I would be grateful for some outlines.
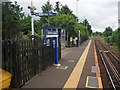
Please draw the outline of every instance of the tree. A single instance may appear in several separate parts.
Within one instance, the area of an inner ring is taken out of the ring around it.
[[[29,14],[28,16],[24,16],[24,19],[21,20],[21,30],[26,36],[31,30],[31,16]]]
[[[91,25],[88,24],[87,29],[89,33],[90,36],[92,33]]]
[[[83,22],[83,25],[85,25],[85,31],[87,32],[88,30],[88,34],[91,35],[92,33],[91,25],[89,23],[87,19],[86,18]]]
[[[72,12],[66,4],[64,7],[63,5],[60,11],[61,14],[72,14]]]
[[[21,9],[20,5],[16,4],[18,3],[16,1],[13,5],[11,2],[3,2],[2,5],[2,35],[3,39],[11,39],[16,37],[17,35],[17,38],[19,33],[20,35],[20,21],[24,15],[25,14],[20,11],[22,11],[22,7]]]
[[[93,33],[93,35],[98,36],[102,36],[102,32],[99,32],[97,31]]]
[[[0,2],[0,40],[2,36],[2,4]]]
[[[120,52],[120,28],[118,28],[116,32],[117,32],[117,36],[118,40],[117,45],[118,45],[118,49]]]
[[[63,8],[58,7],[60,6],[60,3],[58,2],[56,2],[56,5],[54,10],[58,12],[58,14],[54,17],[49,17],[49,22],[50,20],[49,25],[53,26],[57,26],[65,29],[68,30],[69,36],[74,36],[72,37],[78,36],[78,30],[81,30],[81,36],[85,38],[86,40],[88,37],[88,35],[92,33],[91,26],[88,22],[86,18],[85,23],[86,24],[82,23],[78,23],[77,18],[72,12],[67,5],[63,6],[61,7]],[[45,17],[41,17],[39,22],[40,26],[43,26],[48,25],[48,19]],[[45,8],[47,7],[47,5],[43,5],[44,7]],[[47,9],[44,9],[45,10],[47,11]]]
[[[41,7],[43,12],[44,13],[48,13],[52,12],[52,4],[51,6],[50,2],[47,2],[46,4]]]
[[[111,43],[117,46],[119,51],[120,51],[120,28],[116,29],[118,30],[113,31],[112,36],[112,38]]]
[[[57,0],[54,11],[59,12],[60,10],[60,2],[58,1]]]
[[[68,14],[58,14],[57,16],[53,17],[50,18],[50,25],[62,27],[63,28],[69,30],[69,35],[73,36],[74,34],[75,36],[74,26],[75,28],[76,19],[72,16],[74,15]]]
[[[103,33],[104,36],[107,37],[112,35],[112,28],[110,27],[106,27],[104,32]]]
[[[51,2],[48,2],[41,7],[42,8],[42,12],[45,13],[52,13],[53,8],[51,4],[49,3]],[[41,18],[41,23],[45,24],[46,25],[50,24],[49,23],[49,17],[44,16],[42,17]]]

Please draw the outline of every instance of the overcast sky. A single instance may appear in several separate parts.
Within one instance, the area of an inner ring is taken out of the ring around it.
[[[118,1],[120,0],[79,0],[76,4],[76,0],[50,0],[51,4],[54,6],[56,1],[60,1],[63,5],[67,4],[71,10],[72,10],[74,14],[78,16],[79,20],[82,21],[86,18],[92,26],[92,28],[94,32],[97,31],[103,32],[105,28],[105,27],[109,26],[113,28],[114,30],[117,29],[118,25]],[[27,15],[29,12],[29,10],[27,8],[29,4],[30,6],[30,1],[32,0],[10,0],[13,1],[17,1],[21,6],[26,13]],[[37,9],[37,11],[41,12],[41,6],[45,4],[47,0],[33,0],[33,3],[34,5]]]

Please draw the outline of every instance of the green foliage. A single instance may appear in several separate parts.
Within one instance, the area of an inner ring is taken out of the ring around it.
[[[107,27],[106,29],[105,27],[105,31],[103,33],[104,36],[107,37],[112,35],[112,28],[111,27]]]
[[[21,21],[21,25],[20,28],[21,26],[21,31],[25,34],[27,35],[31,30],[31,16],[29,14],[28,16],[24,16],[24,17]]]
[[[25,16],[23,12],[22,14],[22,7],[21,9],[20,5],[16,4],[18,3],[16,2],[12,4],[11,2],[5,2],[3,3],[2,4],[2,12],[3,10],[2,15],[2,35],[3,39],[15,39],[23,37],[21,38],[26,39],[32,38],[31,37],[31,17],[30,15],[26,16]],[[36,23],[34,24],[35,30],[35,37],[39,38],[41,34],[40,32],[39,34],[38,27],[39,29],[38,21],[35,20],[34,22]]]
[[[85,26],[85,30],[88,34],[89,35],[93,34],[92,33],[91,25],[89,23],[87,19],[86,19],[81,23]]]
[[[41,17],[39,21],[40,22],[38,22],[40,27],[38,28],[44,27],[42,26],[47,26],[48,24],[48,18],[44,17]],[[50,20],[50,22],[51,22],[51,21]]]
[[[2,5],[2,35],[3,39],[7,38],[10,39],[15,38],[20,32],[20,21],[24,14],[25,13],[21,13],[22,9],[20,6],[21,5],[16,4],[18,3],[16,1],[15,4],[13,4],[10,2],[3,2]]]
[[[77,36],[78,36],[78,30],[82,31],[81,32],[81,36],[84,37],[86,37],[87,38],[89,34],[90,36],[92,33],[91,26],[87,20],[86,18],[85,21],[86,21],[84,25],[84,20],[83,23],[79,23],[77,22],[77,18],[72,12],[67,5],[63,6],[63,4],[61,8],[60,7],[60,2],[56,2],[56,5],[54,10],[58,12],[57,16],[53,17],[49,17],[49,25],[53,26],[57,26],[65,29],[68,30],[69,36],[74,36],[72,37]],[[46,17],[42,17],[39,22],[40,26],[41,26],[40,29],[43,25],[44,26],[48,25],[48,18]],[[47,4],[43,5],[42,8],[43,12],[47,12],[48,11],[47,7],[48,9],[47,5],[48,6]],[[45,9],[43,9],[43,6],[44,6]]]
[[[28,35],[22,34],[24,35],[21,35],[23,40],[28,40],[29,39]]]
[[[45,13],[52,13],[53,8],[51,4],[50,3],[50,2],[45,3],[47,4],[42,5],[41,9],[42,7],[42,12]],[[49,17],[44,16],[42,17],[41,18],[40,22],[42,26],[50,24],[49,23]]]
[[[52,12],[52,6],[49,1],[48,3],[47,1],[47,3],[41,7],[44,14],[45,13]]]
[[[102,36],[102,33],[97,31],[92,34],[95,36]]]
[[[85,31],[85,26],[80,23],[76,23],[75,30],[77,34],[80,29],[80,35],[81,37],[85,37],[87,35]]]
[[[118,46],[118,50],[120,51],[120,28],[119,28],[113,32],[111,39],[111,43]]]
[[[31,30],[28,34],[24,34],[24,33],[21,34],[22,38],[22,39],[27,40],[31,38],[32,33]],[[34,32],[34,37],[37,38],[41,38],[41,30],[36,31],[38,32]]]
[[[68,31],[71,36],[75,35],[74,26],[75,28],[76,19],[72,16],[74,15],[68,14],[59,14],[55,17],[51,17],[50,20],[50,25],[57,26],[61,27],[68,30]]]
[[[31,32],[31,16],[27,15],[29,16],[25,16],[23,20],[21,20],[22,24],[21,22],[21,30],[24,36],[30,38],[31,38],[32,33]],[[41,30],[38,29],[40,29],[39,20],[38,21],[34,20],[34,35],[36,38],[40,38],[41,36]]]
[[[50,25],[62,27],[62,28],[67,29],[70,36],[77,36],[78,34],[79,29],[81,32],[81,36],[83,37],[87,37],[89,34],[89,32],[87,28],[84,27],[86,26],[82,23],[78,23],[76,20],[76,16],[75,18],[74,15],[70,14],[59,14],[55,17],[51,17],[50,20]],[[89,26],[89,23],[88,24]]]
[[[63,5],[59,13],[64,14],[72,14],[72,12],[66,4],[64,7]]]
[[[60,10],[60,2],[58,1],[57,0],[54,11],[59,12]]]
[[[41,36],[41,30],[40,30],[43,26],[47,26],[49,21],[49,25],[53,26],[57,26],[65,29],[68,30],[69,36],[75,37],[73,36],[78,36],[78,31],[80,30],[81,37],[85,37],[86,38],[92,33],[91,26],[88,22],[86,18],[85,23],[84,22],[84,21],[80,23],[77,22],[77,18],[72,12],[67,5],[63,6],[60,9],[60,3],[58,2],[56,2],[56,6],[54,10],[58,12],[56,17],[42,17],[38,20],[34,20],[35,34],[34,34],[36,38],[40,38]],[[20,38],[21,37],[26,40],[27,39],[31,38],[31,15],[25,16],[25,14],[21,12],[22,10],[22,8],[15,2],[14,4],[8,3],[3,3],[2,7],[3,9],[3,36],[7,36],[4,34],[10,35],[8,34],[13,35],[11,38],[13,38],[16,36],[18,37],[18,33]],[[52,12],[53,8],[53,6],[49,3],[51,2],[48,2],[42,6],[42,12],[45,13]],[[9,38],[10,38],[10,37],[6,37]]]
[[[104,35],[109,37],[105,37],[105,41],[111,45],[115,47],[117,47],[118,51],[120,51],[120,28],[118,28],[118,29],[112,32],[112,34],[111,34],[111,29],[110,32],[107,33],[110,33],[109,36],[108,36],[108,34],[107,35],[105,35],[105,32],[104,33]],[[111,35],[111,36],[110,36]]]

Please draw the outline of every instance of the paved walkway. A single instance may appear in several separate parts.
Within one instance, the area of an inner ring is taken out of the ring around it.
[[[30,81],[25,85],[21,88],[86,88],[86,81],[88,76],[96,76],[96,74],[91,72],[92,65],[93,66],[95,66],[94,50],[94,46],[92,41],[90,40],[88,40],[82,44],[81,45],[80,47],[75,47],[68,49],[63,50],[62,53],[62,57],[60,61],[59,62],[61,65],[61,67],[57,68],[51,65],[45,70],[43,72],[36,76]]]

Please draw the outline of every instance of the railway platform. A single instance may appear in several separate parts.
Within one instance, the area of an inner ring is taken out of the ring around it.
[[[78,89],[83,88],[89,88],[87,89],[94,88],[103,88],[101,79],[100,75],[100,71],[97,58],[96,50],[94,44],[94,40],[90,39],[80,45],[80,47],[76,47],[68,48],[62,51],[62,57],[60,61],[58,62],[62,65],[60,67],[56,67],[52,65],[50,66],[45,70],[41,73],[36,76],[31,80],[25,84],[22,88],[59,88],[63,89],[70,88]]]

